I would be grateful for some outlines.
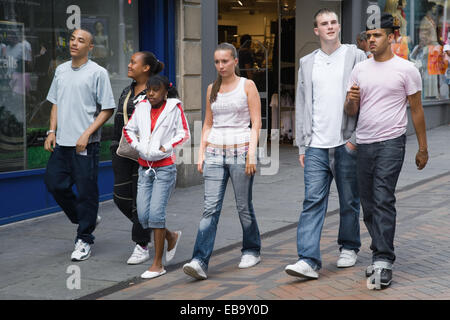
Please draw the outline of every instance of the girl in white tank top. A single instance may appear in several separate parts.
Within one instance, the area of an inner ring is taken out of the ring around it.
[[[218,79],[208,87],[205,119],[202,131],[202,138],[199,153],[198,169],[204,176],[205,181],[204,212],[197,235],[192,260],[183,266],[183,271],[188,275],[198,279],[206,279],[209,260],[212,253],[217,227],[228,179],[231,178],[233,184],[239,217],[243,231],[242,254],[239,268],[249,268],[260,262],[260,235],[252,203],[252,191],[253,179],[256,172],[256,152],[261,124],[261,107],[259,94],[253,81],[241,78],[234,72],[238,62],[236,50],[231,44],[221,44],[216,50],[214,55],[216,68],[219,75]]]

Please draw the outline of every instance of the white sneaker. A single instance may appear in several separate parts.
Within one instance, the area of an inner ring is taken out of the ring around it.
[[[291,265],[286,266],[285,271],[288,274],[292,276],[300,277],[310,279],[318,279],[319,275],[318,274],[308,263],[303,260],[301,260],[296,263]]]
[[[244,254],[243,256],[242,254],[241,260],[238,266],[240,268],[249,268],[254,266],[260,262],[260,256],[257,257],[249,254]]]
[[[75,249],[72,254],[71,256],[71,260],[74,261],[82,261],[86,260],[90,257],[91,251],[90,245],[88,243],[84,242],[80,239],[79,238],[75,245]]]
[[[150,259],[149,251],[148,247],[145,249],[138,244],[137,243],[132,254],[128,260],[127,259],[127,264],[132,265],[134,265],[142,263]]]
[[[206,274],[203,270],[198,261],[194,260],[193,259],[190,263],[186,263],[183,267],[183,269],[184,273],[196,279],[201,280],[207,279],[207,275]]]
[[[342,268],[351,267],[355,265],[357,258],[357,253],[353,250],[342,249],[338,260],[337,261],[337,267]]]

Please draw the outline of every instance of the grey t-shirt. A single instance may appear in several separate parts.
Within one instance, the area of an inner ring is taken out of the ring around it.
[[[107,71],[96,63],[90,60],[79,68],[72,68],[72,61],[66,62],[57,67],[54,78],[46,99],[57,106],[57,124],[56,143],[62,146],[75,146],[78,139],[93,122],[101,110],[110,109],[115,109],[115,103],[109,78]],[[101,135],[101,128],[90,137],[89,142],[99,142]]]

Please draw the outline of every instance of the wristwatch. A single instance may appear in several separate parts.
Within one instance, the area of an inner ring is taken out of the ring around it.
[[[57,131],[53,130],[50,130],[46,131],[46,133],[47,137],[50,133],[54,133]]]

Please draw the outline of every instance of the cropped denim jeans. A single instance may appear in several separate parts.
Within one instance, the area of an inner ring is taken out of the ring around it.
[[[166,208],[170,197],[175,187],[177,170],[175,164],[162,167],[156,167],[150,170],[139,166],[138,175],[139,173],[138,182],[137,198],[136,200],[138,217],[141,224],[144,229],[150,228],[155,229],[164,229],[166,226]]]
[[[302,212],[300,216],[297,231],[297,247],[299,260],[303,260],[316,270],[321,269],[322,265],[320,250],[320,240],[325,217],[327,211],[331,182],[335,179],[339,196],[340,214],[340,220],[338,238],[339,249],[353,250],[357,253],[361,245],[360,238],[360,228],[359,224],[360,206],[356,170],[356,155],[357,151],[351,150],[345,144],[335,148],[325,149],[309,147],[305,153],[305,166],[304,173],[305,193]]]
[[[230,177],[233,186],[236,201],[236,205],[243,232],[242,254],[248,254],[256,256],[260,256],[261,243],[260,234],[257,223],[252,202],[252,189],[254,176],[249,176],[245,174],[245,163],[247,153],[231,156],[211,153],[207,152],[205,158],[203,173],[205,183],[204,206],[204,211],[203,216],[200,222],[194,249],[193,254],[193,260],[197,260],[205,271],[207,271],[210,258],[213,251],[217,228],[227,184]]]

